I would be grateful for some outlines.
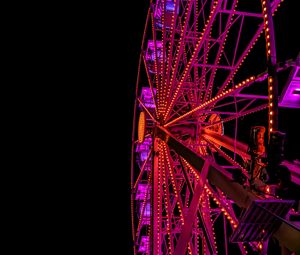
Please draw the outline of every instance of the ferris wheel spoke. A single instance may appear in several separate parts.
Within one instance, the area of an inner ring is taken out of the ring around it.
[[[168,87],[168,91],[166,95],[166,107],[168,104],[169,99],[168,101],[169,96],[175,85],[175,81],[177,80],[176,76],[180,62],[181,57],[184,50],[184,46],[185,46],[184,42],[189,19],[191,13],[192,5],[193,1],[189,0],[184,14],[183,25],[183,27],[180,34],[179,41],[178,46],[177,44],[176,54],[174,58],[174,65],[172,69],[171,67],[172,73],[167,75],[170,76]],[[169,57],[169,62],[170,64],[170,59],[172,55],[172,48],[170,48]]]
[[[221,135],[215,132],[208,129],[204,129],[202,134],[203,138],[207,139],[208,140],[214,144],[218,146],[222,146],[227,149],[241,156],[241,157],[246,159],[249,160],[251,159],[250,155],[247,152],[248,146],[245,144],[227,136],[223,135]]]
[[[159,75],[159,62],[157,46],[158,42],[156,36],[155,21],[153,11],[152,9],[151,15],[151,19],[152,33],[154,48],[154,62],[155,78],[155,82],[157,90],[157,97],[158,99],[157,104],[157,108],[158,114],[161,114],[162,108],[162,104],[163,100],[162,97],[162,92],[163,86],[160,82]]]
[[[232,95],[243,88],[250,85],[251,84],[255,81],[255,77],[253,76],[251,76],[251,77],[236,85],[234,89],[230,89],[215,97],[208,101],[207,101],[199,106],[198,106],[184,114],[177,118],[172,120],[163,126],[166,127],[167,127],[184,118],[185,118],[193,113],[206,108],[210,106],[215,104],[226,97]]]
[[[212,71],[210,72],[210,76],[208,82],[208,86],[207,84],[208,89],[206,91],[205,95],[205,99],[208,100],[211,95],[211,87],[212,87],[216,72],[216,64],[217,66],[219,62],[222,54],[228,33],[231,26],[232,21],[231,20],[234,14],[234,10],[236,6],[237,0],[234,0],[232,4],[231,5],[230,12],[225,23],[225,31],[221,33],[224,34],[221,38],[221,42],[219,44],[218,50],[215,58]],[[220,18],[220,24],[221,22],[221,12],[219,16]],[[220,26],[220,31],[222,27],[222,23]]]
[[[161,68],[160,72],[161,74],[161,79],[160,83],[162,88],[162,99],[166,98],[167,89],[166,82],[165,72],[166,64],[165,66],[166,59],[165,55],[166,49],[166,35],[165,10],[165,0],[162,0],[162,5],[163,5],[161,17],[162,17],[162,51]],[[166,111],[165,110],[166,104],[164,99],[163,103],[164,102],[162,106],[162,112]]]
[[[221,94],[224,90],[229,84],[229,83],[234,77],[237,71],[246,57],[251,48],[255,43],[260,35],[263,29],[263,25],[262,23],[254,36],[244,51],[241,55],[238,61],[234,64],[232,69],[226,79],[221,86],[217,95]]]
[[[138,99],[137,99],[140,104],[142,107],[147,113],[151,119],[154,123],[157,123],[157,121],[146,106],[144,104],[139,97]]]
[[[169,89],[170,77],[170,70],[173,53],[174,42],[175,34],[175,30],[177,22],[176,23],[177,17],[177,11],[179,7],[179,0],[176,0],[175,3],[174,7],[174,11],[172,15],[171,28],[171,34],[169,38],[170,40],[168,50],[167,62],[166,69],[166,84]],[[167,93],[166,97],[166,99],[168,95]]]
[[[213,2],[217,4],[213,5],[209,19],[207,22],[204,30],[201,37],[198,40],[195,48],[192,55],[184,69],[183,74],[180,79],[179,83],[177,85],[167,110],[164,119],[165,120],[167,119],[170,112],[178,96],[178,94],[190,71],[193,65],[195,60],[196,60],[199,52],[205,40],[203,38],[207,37],[208,34],[216,16],[219,8],[220,8],[222,1],[223,0],[220,0],[216,2]]]
[[[247,98],[239,98],[238,100],[236,95],[233,95],[232,98],[232,100],[228,102],[221,103],[221,101],[212,108],[209,110],[219,110],[221,111],[223,107],[230,106],[237,104],[242,103],[249,101],[249,99]],[[229,114],[236,113],[236,111],[229,111],[228,110]]]
[[[149,152],[146,159],[143,164],[141,168],[140,172],[137,178],[136,179],[135,183],[133,187],[133,189],[136,193],[137,186],[139,183],[144,173],[146,165],[147,165],[150,159],[150,157],[152,153],[152,148],[150,148]]]
[[[185,224],[184,224],[178,240],[177,246],[176,246],[174,255],[179,255],[184,254],[189,240],[191,235],[192,229],[196,218],[197,212],[200,202],[200,197],[203,191],[204,187],[204,181],[206,178],[208,172],[209,166],[209,165],[208,161],[205,161],[203,168],[201,172],[201,177],[194,191],[193,197],[185,219]]]
[[[206,188],[205,186],[207,192],[221,209],[221,211],[226,217],[230,224],[233,228],[236,228],[238,223],[238,221],[230,202],[229,204],[227,199],[222,192],[218,189],[216,191],[212,188],[210,184],[206,184]]]
[[[252,114],[259,111],[266,109],[268,106],[268,104],[262,104],[262,105],[255,107],[251,109],[241,111],[238,113],[232,116],[225,118],[220,121],[215,122],[211,123],[208,123],[210,124],[205,126],[208,128],[214,125],[221,123],[225,123],[237,119],[235,118],[240,118],[250,114]]]
[[[229,203],[228,204],[228,200],[221,191],[217,188],[216,192],[214,189],[209,185],[211,184],[207,184],[205,188],[207,192],[212,198],[219,207],[220,208],[223,215],[224,226],[226,225],[226,220],[228,221],[231,227],[232,231],[233,231],[237,228],[238,220],[233,209],[231,202]],[[242,243],[241,245],[240,243],[239,247],[242,255],[246,255],[247,253]],[[226,233],[227,229],[224,227],[224,232],[226,237]],[[227,241],[225,238],[225,246],[227,246],[228,239]]]
[[[240,113],[244,113],[242,112],[246,111],[246,109],[250,107],[256,100],[256,98],[252,98],[254,99],[250,99],[248,103],[239,110],[237,108],[237,114]],[[239,102],[240,102],[244,99],[242,97]],[[237,103],[238,103],[237,99],[236,102]]]
[[[209,183],[206,183],[204,187],[205,188],[205,192],[212,197],[212,198],[219,207],[221,212],[224,214],[224,222],[226,218],[227,219],[231,226],[232,230],[233,230],[237,227],[238,221],[234,211],[231,204],[231,203],[226,202],[228,201],[222,192],[218,189],[216,191],[211,187]],[[206,220],[202,220],[207,223],[207,224],[203,226],[204,232],[205,233],[211,232],[210,233],[210,235],[205,237],[208,244],[211,243],[211,251],[216,249],[215,245],[214,247],[213,245],[214,243],[212,227],[212,224],[206,225],[211,222],[211,219],[207,217],[208,215],[207,213],[206,218]],[[183,159],[184,164],[185,163],[195,176],[195,177],[199,177],[199,176],[196,171],[192,169],[192,167],[188,164],[186,160]],[[242,254],[245,255],[246,253],[245,249],[244,249],[243,245],[239,245]],[[208,205],[207,201],[203,210],[207,210],[208,206]],[[201,217],[203,217],[202,215],[201,213]]]
[[[162,211],[161,202],[161,180],[162,162],[162,158],[163,156],[162,151],[162,147],[158,140],[156,139],[155,138],[154,145],[154,151],[155,155],[154,160],[154,166],[156,170],[157,171],[153,171],[153,189],[152,194],[153,192],[152,198],[153,196],[152,203],[153,208],[152,211],[152,222],[153,220],[152,238],[151,242],[153,246],[152,251],[153,254],[157,255],[160,253],[161,241],[161,209]]]
[[[210,72],[213,68],[218,69],[222,69],[226,70],[229,69],[233,69],[233,67],[229,65],[228,66],[216,65],[211,65],[207,64],[207,57],[211,54],[209,54],[213,47],[219,47],[216,45],[222,45],[224,37],[225,38],[226,38],[227,32],[232,25],[236,22],[238,18],[231,20],[229,27],[223,31],[220,32],[216,39],[212,39],[209,33],[203,33],[202,37],[204,42],[202,47],[201,45],[200,49],[204,48],[203,49],[204,54],[200,56],[197,60],[197,62],[198,62],[202,61],[203,63],[198,64],[196,63],[192,66],[197,67],[202,67],[201,83],[202,91],[202,101],[204,98],[204,91],[205,91],[209,90],[203,82],[205,81],[206,74]],[[204,67],[206,66],[210,68],[206,71]],[[194,56],[194,48],[193,51],[190,55]],[[200,34],[199,37],[194,40],[201,38]],[[169,102],[172,99],[168,98]],[[213,28],[211,24],[210,29]],[[188,78],[191,75],[187,75]],[[212,42],[211,44],[208,42]],[[188,48],[192,49],[191,47]],[[188,73],[190,72],[189,70]],[[178,79],[180,78],[179,76]]]
[[[209,198],[207,192],[206,195],[203,200],[202,208],[201,212],[203,219],[205,232],[207,232],[207,243],[210,243],[211,248],[212,246],[212,250],[211,254],[216,254],[217,252],[217,248],[214,235],[213,224],[211,218],[210,211]]]
[[[200,175],[195,172],[195,171],[184,158],[179,158],[184,172],[185,178],[188,183],[188,188],[189,186],[190,193],[195,195],[194,190],[190,181],[192,175],[195,180],[195,183],[200,183]],[[213,254],[214,249],[213,245],[213,241],[208,234],[207,230],[205,229],[206,225],[205,226],[205,221],[202,214],[200,209],[202,206],[197,208],[197,223],[199,220],[200,228],[202,229],[203,237],[203,242],[206,242],[210,254]],[[200,199],[203,200],[203,194],[204,196],[203,192]],[[189,170],[189,173],[187,173],[186,168]],[[190,207],[191,209],[192,207],[192,203]],[[206,177],[204,178],[203,177],[201,178],[206,179]]]
[[[242,30],[244,22],[244,17],[246,16],[242,16],[239,28],[239,30],[236,43],[234,49],[233,58],[231,64],[231,66],[235,66],[234,65],[236,59],[238,47],[240,40],[242,32]]]
[[[164,193],[165,197],[164,195],[166,209],[167,219],[167,227],[168,241],[169,241],[167,245],[168,247],[169,252],[172,254],[174,253],[174,244],[173,240],[174,236],[171,234],[172,226],[173,209],[170,200],[170,194],[169,187],[170,183],[169,183],[168,167],[165,167],[164,171],[163,172]],[[164,156],[167,157],[167,155]]]
[[[206,72],[207,74],[206,68],[208,56],[209,48],[209,41],[207,41],[204,43],[203,52],[203,66],[199,66],[202,68],[200,79],[200,83],[201,91],[198,95],[198,99],[197,104],[199,104],[203,103],[204,98],[205,94],[206,86]]]
[[[184,14],[183,23],[183,28],[181,29],[181,33],[179,38],[179,42],[177,46],[177,53],[174,60],[175,61],[171,76],[170,84],[173,86],[175,81],[175,75],[177,74],[178,68],[180,61],[180,59],[184,49],[184,39],[186,35],[186,32],[190,15],[191,13],[192,5],[193,1],[189,0],[188,0],[187,7]]]
[[[200,67],[202,68],[202,73],[200,78],[201,80],[201,91],[202,89],[201,95],[198,95],[197,100],[200,98],[204,99],[204,95],[205,91],[207,91],[204,81],[206,76],[214,67],[217,69],[225,69],[223,70],[233,69],[233,67],[229,65],[225,66],[221,65],[215,65],[207,64],[207,57],[209,56],[209,52],[217,45],[222,43],[222,38],[225,38],[227,31],[226,29],[225,31],[221,32],[217,38],[216,39],[212,39],[207,33],[206,35],[207,37],[203,39],[204,41],[203,48],[204,54],[199,57],[197,61],[198,62],[202,61],[204,63],[198,63],[200,64],[195,63],[194,66],[195,68]],[[231,23],[232,26],[235,23],[237,19],[234,19]],[[191,47],[189,47],[190,50],[194,49]],[[167,96],[167,99],[170,100],[169,96]],[[207,71],[205,67],[209,67]],[[192,52],[189,54],[191,55],[194,53]],[[176,104],[177,102],[179,100],[176,100]],[[212,42],[211,44],[208,42]],[[197,38],[194,39],[198,39],[198,36]],[[185,50],[184,53],[185,55]]]
[[[256,42],[258,38],[262,32],[264,28],[264,26],[263,19],[262,21],[258,28],[256,32],[243,52],[236,63],[233,65],[234,67],[235,68],[231,71],[230,72],[226,79],[221,86],[217,95],[220,95],[229,84],[229,83],[234,77],[238,70],[250,51]],[[277,8],[280,3],[280,0],[275,0],[272,2],[271,13],[273,14]]]
[[[225,159],[232,165],[237,167],[249,180],[250,178],[250,177],[246,169],[237,162],[222,150],[216,145],[209,140],[204,138],[210,145],[215,150]]]
[[[169,176],[171,177],[171,181],[173,189],[175,193],[175,197],[177,201],[176,204],[180,213],[181,225],[187,224],[186,223],[186,219],[183,214],[183,213],[185,206],[181,192],[180,186],[178,182],[176,180],[175,173],[174,168],[175,170],[174,163],[170,154],[170,152],[167,148],[166,144],[163,144],[163,149],[165,157],[167,161],[167,167],[169,170]],[[188,249],[189,251],[193,251],[193,246],[191,241],[189,241],[188,244]],[[175,241],[178,242],[178,240]]]
[[[216,249],[214,245],[214,240],[211,233],[210,235],[208,229],[209,229],[206,222],[207,222],[207,218],[205,216],[204,218],[203,210],[207,210],[207,206],[200,205],[202,206],[198,207],[197,213],[200,225],[203,231],[204,239],[203,241],[205,242],[207,246],[210,253],[211,254],[215,254]],[[200,179],[200,175],[183,157],[182,159],[183,164],[184,162],[185,167],[187,167],[196,180],[197,184]],[[203,201],[205,198],[205,194],[202,194],[201,200]],[[206,185],[203,187],[205,188],[205,192],[207,192]]]

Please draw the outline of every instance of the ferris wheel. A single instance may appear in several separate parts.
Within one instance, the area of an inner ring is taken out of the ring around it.
[[[283,135],[278,129],[278,107],[286,103],[284,95],[278,96],[278,82],[277,75],[280,70],[293,66],[294,74],[298,72],[299,60],[284,66],[277,66],[273,16],[280,5],[281,0],[255,0],[251,1],[223,0],[157,0],[150,2],[143,37],[137,77],[132,142],[131,185],[131,211],[134,254],[162,255],[167,254],[183,255],[188,254],[268,254],[268,240],[273,234],[291,251],[299,250],[299,244],[293,240],[284,240],[278,230],[282,228],[278,222],[278,218],[283,219],[292,208],[293,201],[280,199],[272,190],[272,174],[267,167],[278,164],[275,156],[280,154],[278,147],[269,145],[280,143]],[[299,230],[286,226],[295,238],[299,238]],[[291,93],[297,94],[300,89],[295,88]],[[299,108],[299,101],[294,104]]]

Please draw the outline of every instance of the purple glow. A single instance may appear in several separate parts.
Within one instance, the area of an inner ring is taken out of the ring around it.
[[[147,48],[145,58],[148,64],[148,69],[150,73],[156,73],[155,67],[154,62],[155,64],[156,54],[157,56],[157,69],[159,74],[160,72],[160,66],[163,58],[162,53],[163,55],[162,50],[163,52],[162,42],[157,40],[156,43],[156,48],[157,52],[155,54],[155,48],[154,41],[152,40],[148,40]]]
[[[291,179],[295,184],[300,185],[300,161],[296,160],[293,161],[295,162],[291,162],[284,160],[281,164],[281,165],[286,166],[289,170],[291,174]]]
[[[150,149],[150,147],[152,143],[152,138],[150,137],[146,137],[143,143],[137,145],[136,152],[149,151]]]
[[[142,151],[140,154],[140,158],[143,162],[144,161],[147,159],[148,151]]]
[[[300,70],[300,66],[296,66],[291,73],[282,93],[279,104],[279,106],[283,107],[296,108],[300,108],[300,79],[299,74]]]
[[[151,212],[151,207],[150,202],[147,202],[145,206],[144,211],[143,218],[149,218],[150,220]],[[140,210],[140,214],[142,213],[142,209],[143,209],[141,205]]]
[[[144,208],[144,212],[142,216],[141,213],[142,215],[142,211],[143,207],[141,202],[141,204],[139,212],[141,216],[141,224],[144,225],[149,225],[150,223],[151,209],[151,205],[149,200],[147,203],[146,201],[146,204]]]
[[[149,186],[151,185],[147,184],[138,184],[138,188],[136,194],[136,200],[144,200],[147,190],[149,189],[148,194],[149,199],[150,197],[150,190]]]
[[[138,152],[140,156],[140,160],[143,161],[145,161],[147,158],[148,154],[149,154],[152,143],[152,138],[150,137],[146,137],[143,143],[142,144],[138,144],[136,148],[136,152]]]
[[[151,108],[154,109],[155,107],[155,106],[152,95],[151,90],[149,87],[142,87],[141,98],[141,100],[143,103],[147,108]],[[153,90],[154,96],[156,96],[156,90],[154,87]]]
[[[147,252],[149,249],[150,239],[149,241],[149,236],[142,236],[141,239],[139,247],[138,252]]]
[[[152,40],[148,40],[147,48],[146,53],[146,60],[149,61],[155,61],[155,48],[154,41]],[[158,60],[161,60],[162,58],[162,52],[163,48],[162,46],[162,42],[157,40],[156,42],[156,46],[157,52]]]
[[[165,28],[167,28],[167,29],[171,27],[172,16],[174,11],[175,11],[175,4],[173,1],[167,0],[165,4],[166,4],[165,15]],[[155,14],[154,12],[155,22],[156,20],[155,24],[157,27],[162,28],[162,8],[161,1],[157,1],[156,5]],[[179,10],[178,8],[177,12],[178,14],[178,10]]]
[[[174,12],[175,8],[175,3],[172,1],[167,1],[166,4],[166,11],[169,12]]]

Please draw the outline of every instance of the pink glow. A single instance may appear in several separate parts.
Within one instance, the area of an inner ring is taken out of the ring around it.
[[[300,66],[296,66],[292,71],[283,91],[281,97],[280,101],[279,106],[283,107],[296,108],[300,108],[300,74],[299,76],[300,70]]]
[[[150,244],[149,237],[150,236],[142,236],[141,239],[139,247],[138,252],[147,252],[149,248],[149,242]]]
[[[155,103],[154,103],[151,91],[152,90],[148,87],[142,87],[141,96],[141,100],[146,107],[149,108],[154,109],[155,107]],[[154,96],[156,96],[156,90],[154,87],[153,90]]]
[[[155,59],[155,45],[153,40],[148,40],[147,48],[146,53],[146,60],[149,61],[154,61]],[[162,58],[162,42],[157,40],[156,43],[156,47],[158,60],[161,60]]]
[[[148,194],[149,199],[150,197],[150,190],[149,186],[151,185],[147,184],[138,184],[138,188],[136,194],[136,200],[144,200],[147,190],[149,189]]]
[[[138,144],[136,148],[136,152],[138,152],[140,156],[140,160],[143,161],[145,161],[146,160],[150,150],[152,143],[152,138],[150,137],[146,137],[143,143],[142,144]]]

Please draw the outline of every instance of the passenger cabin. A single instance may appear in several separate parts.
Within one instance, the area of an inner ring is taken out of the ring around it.
[[[141,239],[139,244],[138,251],[140,253],[146,253],[147,251],[147,255],[149,251],[149,247],[150,241],[149,236],[141,236]]]
[[[152,138],[150,137],[145,137],[145,139],[143,143],[139,144],[137,144],[136,150],[137,154],[138,152],[139,158],[143,163],[146,160],[151,149],[152,142]]]
[[[155,48],[155,44],[153,40],[148,40],[147,48],[146,50],[145,57],[148,68],[149,73],[155,74],[156,72],[155,63],[157,66],[157,73],[160,74],[161,72],[161,63],[163,60],[163,52],[162,54],[163,49],[162,42],[157,40],[156,41],[156,50]],[[156,63],[155,62],[156,58],[156,54],[157,55],[157,59]]]
[[[171,27],[172,23],[172,16],[175,10],[175,3],[172,1],[168,0],[166,1],[165,2],[165,14],[164,18],[165,22],[165,28],[168,29]],[[162,16],[163,6],[162,1],[157,1],[155,10],[154,15],[155,23],[156,27],[161,28],[163,27],[162,20]],[[177,13],[178,15],[178,10]]]
[[[289,76],[286,84],[284,88],[281,96],[279,100],[279,106],[281,107],[296,108],[300,108],[300,54],[299,54],[296,61],[296,65],[293,68]]]
[[[149,87],[142,87],[141,94],[141,100],[144,105],[149,109],[150,107],[150,109],[154,109],[155,108],[155,104],[153,98],[151,90]],[[154,87],[153,90],[154,98],[156,95],[156,90]]]
[[[151,199],[150,198],[151,189],[149,184],[138,184],[137,193],[136,191],[135,199],[138,200],[144,200],[147,193],[148,190],[148,192],[147,199]]]

